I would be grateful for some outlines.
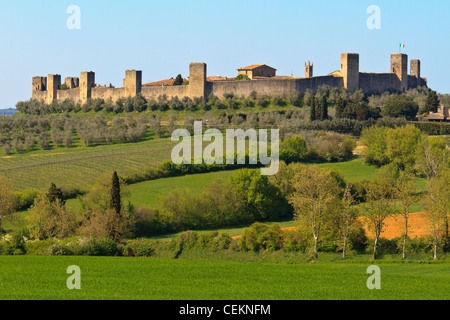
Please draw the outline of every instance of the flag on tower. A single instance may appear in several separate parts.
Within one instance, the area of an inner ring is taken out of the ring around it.
[[[400,43],[400,48],[405,48],[405,45]]]

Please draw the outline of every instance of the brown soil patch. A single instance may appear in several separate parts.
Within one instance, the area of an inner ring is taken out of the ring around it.
[[[427,219],[426,212],[417,212],[409,214],[408,223],[408,236],[411,238],[420,237],[424,236],[431,235],[431,231]],[[385,221],[385,225],[384,230],[381,234],[381,238],[391,239],[403,236],[404,230],[404,217],[399,214],[388,217]],[[364,220],[364,218],[360,216],[359,220],[362,222],[367,235],[370,237],[374,236],[373,232],[369,231],[367,224]]]
[[[424,236],[431,235],[431,232],[427,221],[426,212],[417,212],[409,214],[408,225],[408,236],[411,238],[420,237]],[[382,238],[391,239],[403,236],[404,228],[404,217],[401,215],[394,215],[389,217],[385,221],[385,225],[384,230],[381,235]],[[368,237],[373,237],[373,232],[369,231],[367,224],[363,216],[357,219],[362,223]],[[292,227],[281,228],[281,230],[292,230],[298,228],[294,226]],[[242,235],[232,236],[232,239],[238,239]]]
[[[15,157],[13,156],[4,156],[0,158],[4,159],[10,159]]]

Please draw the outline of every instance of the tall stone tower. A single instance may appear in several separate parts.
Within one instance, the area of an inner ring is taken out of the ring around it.
[[[395,53],[391,54],[391,63],[390,72],[396,74],[398,78],[398,84],[396,89],[403,92],[407,90],[408,88],[408,57],[406,54],[398,53]]]
[[[92,88],[94,87],[95,83],[95,73],[91,71],[89,72],[81,72],[80,77],[80,99],[82,103],[84,103],[88,101],[91,97]]]
[[[311,62],[309,60],[307,64],[305,62],[305,78],[309,78],[313,77],[313,64],[309,63]]]
[[[130,97],[134,97],[139,93],[141,92],[142,84],[142,71],[132,69],[134,70],[126,70],[125,74],[125,78],[123,82],[124,87],[125,89],[126,95]]]
[[[412,59],[410,63],[410,67],[411,73],[412,76],[416,77],[416,86],[419,86],[420,84],[421,75],[420,66],[420,60],[416,59]]]
[[[57,99],[57,90],[61,89],[61,75],[57,74],[49,74],[48,76],[48,80],[47,99],[47,103],[51,103],[55,100]]]
[[[206,97],[206,85],[207,65],[204,63],[190,63],[189,80],[189,95],[191,98],[200,97]]]
[[[37,91],[46,91],[47,89],[47,77],[37,76],[36,76],[32,78],[32,93],[33,93]]]
[[[421,64],[420,60],[416,59],[412,59],[410,63],[410,65],[411,75],[416,76],[418,78],[420,78],[421,75],[420,70]]]
[[[79,78],[77,77],[67,77],[65,78],[65,82],[66,86],[70,89],[77,88],[79,87]]]
[[[355,53],[341,53],[341,72],[343,79],[345,89],[346,87],[349,91],[353,91],[359,88],[359,54]]]

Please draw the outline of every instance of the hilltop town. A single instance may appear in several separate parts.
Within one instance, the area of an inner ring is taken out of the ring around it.
[[[262,64],[257,64],[238,69],[238,76],[243,81],[236,81],[236,78],[218,77],[208,77],[206,63],[191,63],[189,69],[189,76],[185,85],[175,86],[172,79],[142,84],[142,70],[126,70],[122,88],[116,88],[96,85],[94,72],[81,72],[80,77],[66,77],[62,89],[62,79],[60,74],[50,74],[46,76],[37,76],[32,78],[32,98],[50,103],[56,100],[63,100],[68,99],[76,102],[80,101],[84,103],[89,99],[110,99],[114,100],[125,97],[133,97],[139,94],[146,98],[155,98],[162,94],[171,97],[176,96],[181,99],[185,97],[193,98],[200,97],[207,97],[211,94],[221,98],[225,93],[231,93],[237,96],[248,96],[253,92],[267,96],[285,96],[295,93],[303,93],[308,89],[315,90],[324,85],[339,88],[345,88],[351,91],[362,89],[364,93],[380,93],[386,91],[393,91],[404,92],[409,89],[427,85],[427,79],[422,77],[420,60],[414,59],[410,61],[410,73],[408,73],[408,55],[400,53],[392,53],[390,59],[390,70],[386,73],[375,73],[361,72],[359,65],[359,53],[342,53],[340,59],[340,69],[327,75],[313,76],[313,63],[305,63],[305,77],[283,76],[277,76],[275,68]]]

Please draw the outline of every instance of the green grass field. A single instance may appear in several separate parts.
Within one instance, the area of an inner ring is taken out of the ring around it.
[[[381,290],[369,290],[365,284],[370,275],[366,273],[367,267],[373,263],[344,263],[340,262],[330,263],[293,264],[249,263],[222,261],[194,260],[170,260],[150,258],[35,256],[0,256],[0,299],[153,299],[174,300],[185,299],[189,300],[206,299],[217,300],[252,299],[256,300],[279,299],[295,300],[320,299],[450,299],[450,275],[448,263],[432,264],[406,263],[377,263],[381,270]],[[81,290],[67,290],[66,282],[69,275],[66,271],[69,265],[78,265],[81,270]]]
[[[217,179],[225,181],[236,171],[231,169],[230,171],[223,171],[166,178],[138,183],[128,186],[130,193],[129,201],[137,208],[145,206],[150,207],[156,206],[159,197],[175,189],[188,189],[195,192],[200,190]],[[317,166],[324,167],[331,167],[339,169],[346,180],[350,182],[357,182],[366,179],[372,179],[379,170],[377,167],[368,164],[362,159],[358,158],[347,162],[317,164]],[[26,224],[24,218],[28,212],[23,212],[16,217],[16,221],[5,221],[3,227],[7,230],[13,230],[23,228]],[[231,236],[242,234],[243,229],[249,226],[237,226],[232,228],[226,228],[216,229],[219,231],[227,231]],[[68,199],[67,204],[74,212],[78,212],[81,208],[81,202],[77,199]],[[417,178],[416,183],[416,188],[418,192],[426,190],[426,180]],[[411,208],[411,212],[419,212],[424,210],[421,203],[416,203]],[[278,224],[282,227],[289,227],[297,224],[293,221],[279,221]],[[167,235],[162,238],[170,238],[176,235]]]
[[[189,189],[190,191],[197,192],[206,186],[217,180],[225,181],[237,170],[230,170],[228,171],[223,171],[182,176],[159,179],[130,185],[128,189],[131,195],[129,199],[136,208],[144,206],[155,206],[159,196],[164,195],[176,189],[182,190],[183,189]]]

